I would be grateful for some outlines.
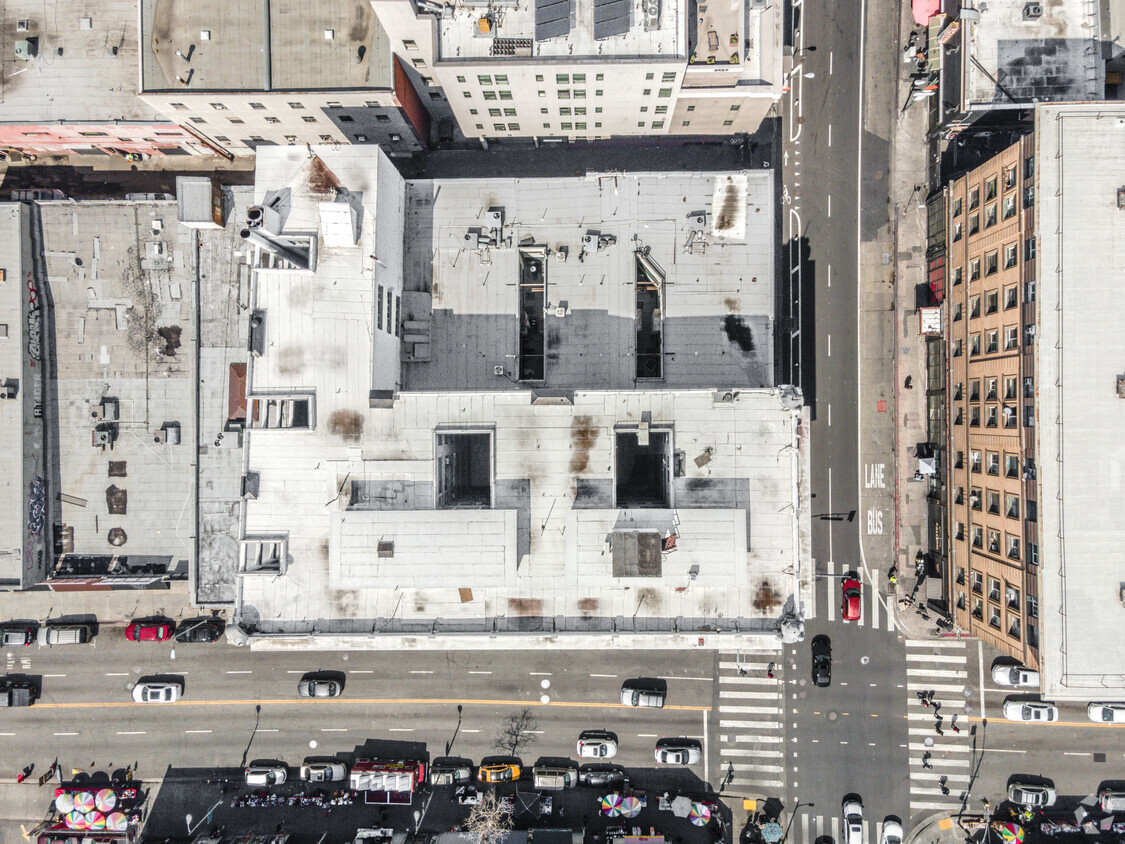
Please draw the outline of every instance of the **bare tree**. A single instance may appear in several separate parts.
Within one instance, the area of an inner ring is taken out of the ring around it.
[[[537,730],[539,725],[530,708],[524,708],[521,712],[510,714],[502,723],[494,744],[496,748],[507,752],[512,755],[518,755],[520,749],[533,743],[538,739]]]
[[[512,829],[512,817],[508,810],[502,807],[493,791],[482,792],[479,802],[473,806],[465,826],[467,832],[477,835],[480,844],[495,844],[503,839],[508,831]]]

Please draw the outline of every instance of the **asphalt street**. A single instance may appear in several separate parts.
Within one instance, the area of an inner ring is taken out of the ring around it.
[[[457,731],[452,751],[476,760],[496,752],[494,743],[504,718],[529,706],[539,726],[525,753],[528,762],[540,755],[575,757],[577,735],[584,729],[606,729],[618,733],[620,764],[650,767],[656,738],[685,735],[714,744],[708,725],[714,698],[714,656],[665,652],[526,654],[517,659],[504,652],[379,654],[356,653],[260,654],[226,645],[179,645],[126,642],[120,628],[106,628],[91,645],[41,649],[36,646],[6,651],[7,672],[41,677],[43,696],[33,708],[8,711],[0,728],[5,757],[13,768],[0,774],[5,780],[29,762],[45,768],[57,755],[64,767],[89,768],[140,762],[140,775],[153,775],[172,764],[239,766],[248,743],[250,756],[275,756],[296,765],[308,754],[345,752],[368,740],[424,742],[431,756],[440,756]],[[663,710],[633,709],[619,704],[620,684],[629,677],[665,679],[669,702]],[[183,700],[174,704],[135,704],[129,692],[139,678],[152,675],[181,677],[185,687]],[[297,697],[296,685],[306,671],[343,672],[346,686],[341,698],[312,700]],[[457,706],[463,706],[459,730]],[[695,766],[701,778],[707,767]]]

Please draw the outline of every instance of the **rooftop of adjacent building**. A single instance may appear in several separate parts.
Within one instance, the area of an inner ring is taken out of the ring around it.
[[[443,5],[438,20],[437,56],[441,61],[501,60],[505,57],[555,59],[566,61],[597,60],[612,61],[644,57],[673,59],[686,58],[685,21],[689,0],[500,0],[496,2],[473,2]]]
[[[26,349],[23,311],[28,290],[24,281],[24,260],[23,253],[25,238],[20,205],[15,203],[0,204],[0,313],[4,314],[0,335],[0,387],[8,396],[13,386],[18,400],[0,399],[0,526],[7,537],[22,537],[25,531],[24,520],[29,504],[24,483],[24,415],[29,410],[25,391],[35,389],[23,379]],[[20,547],[22,541],[11,541],[0,553],[0,580],[20,581],[23,555]]]
[[[39,205],[43,228],[45,267],[53,300],[54,349],[57,381],[60,504],[64,552],[80,555],[170,556],[175,560],[192,558],[196,446],[194,419],[196,385],[191,358],[195,344],[191,232],[177,224],[174,201],[45,203]]]
[[[143,50],[142,86],[145,91],[181,90],[185,95],[207,91],[321,90],[391,88],[393,79],[393,57],[387,36],[368,1],[358,0],[336,3],[324,0],[140,0]]]
[[[1049,101],[1084,101],[1104,98],[1104,60],[1099,39],[1099,16],[1097,4],[1051,0],[1032,2],[1025,0],[973,0],[962,4],[959,14],[961,27],[967,28],[965,66],[966,75],[964,100],[968,108],[1003,108]]]
[[[1125,428],[1125,334],[1121,330],[1125,307],[1119,286],[1121,267],[1125,265],[1125,123],[1125,102],[1040,106],[1037,110],[1037,222],[1039,231],[1037,356],[1040,517],[1042,544],[1040,551],[1044,694],[1102,699],[1125,692],[1125,656],[1120,629],[1109,620],[1120,617],[1122,607],[1120,553],[1125,534],[1117,504],[1125,492],[1125,440],[1116,434]]]
[[[134,0],[107,0],[94,4],[72,0],[59,0],[47,6],[31,0],[9,0],[3,5],[2,22],[4,50],[0,56],[0,121],[32,124],[50,121],[165,120],[136,96],[138,52],[137,12]],[[32,41],[34,56],[21,51],[20,42]]]

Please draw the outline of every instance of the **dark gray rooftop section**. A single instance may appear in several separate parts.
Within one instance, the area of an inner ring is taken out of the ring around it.
[[[994,94],[994,103],[999,106],[1009,106],[1016,102],[1085,100],[1090,96],[1086,70],[1087,51],[1091,49],[1091,40],[1083,38],[1045,38],[1041,39],[1001,39],[997,45],[997,80],[999,84]]]
[[[631,23],[631,3],[627,0],[594,0],[594,39],[599,40],[624,34],[629,31]]]
[[[540,41],[555,38],[567,36],[572,29],[574,14],[574,0],[535,0],[535,39]]]

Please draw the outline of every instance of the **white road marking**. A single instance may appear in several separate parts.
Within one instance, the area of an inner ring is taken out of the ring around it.
[[[77,732],[55,732],[53,735],[57,737],[64,736],[77,736],[81,734]]]
[[[253,672],[250,670],[229,670],[225,672],[228,674],[250,674]]]
[[[832,124],[828,124],[828,146],[831,147],[832,145]],[[831,280],[829,275],[829,288],[831,285]]]
[[[929,654],[906,653],[906,662],[921,661],[939,663],[954,663],[963,664],[967,663],[967,657],[963,655]]]
[[[669,676],[658,676],[657,679],[683,681],[692,681],[713,682],[714,678],[712,677]]]
[[[829,333],[827,336],[827,356],[831,358],[831,336]]]
[[[616,674],[590,674],[589,676],[592,678],[616,678],[619,676]]]
[[[984,685],[983,642],[978,639],[978,658],[979,678],[978,689],[980,690],[979,701],[979,705],[980,717],[985,720],[986,714],[985,700],[983,691]]]
[[[468,674],[477,675],[490,675],[493,673],[492,671],[478,670],[467,671]]]
[[[431,670],[412,670],[408,673],[415,674],[425,674],[429,675],[435,672]]]
[[[830,51],[829,56],[829,68],[828,72],[830,76],[833,72],[834,56],[834,51]]]
[[[106,673],[105,676],[111,677],[130,676],[128,672],[123,672],[119,673]]]
[[[212,730],[185,730],[185,733],[192,734],[208,734],[212,733]]]
[[[963,640],[950,639],[946,640],[934,640],[926,639],[922,640],[908,639],[905,642],[907,648],[954,648],[965,649],[967,643]]]
[[[654,738],[658,737],[658,734],[637,734],[637,737],[650,738]]]
[[[827,194],[827,215],[829,218],[832,216],[831,209],[831,194]]]
[[[352,669],[347,672],[353,674],[374,674],[373,670],[362,670]]]
[[[255,732],[279,732],[279,729],[275,728],[255,728]]]
[[[302,670],[289,670],[285,673],[290,674],[301,674],[308,673]]]
[[[320,731],[323,732],[346,732],[349,730],[346,728],[321,728]]]
[[[530,672],[528,676],[553,676],[553,674],[549,672]]]
[[[44,674],[43,677],[46,678],[62,678],[66,677],[66,674]]]
[[[115,734],[120,735],[145,735],[147,731],[119,731]]]
[[[15,735],[14,733],[4,732],[0,732],[0,736],[7,737],[11,737]]]

